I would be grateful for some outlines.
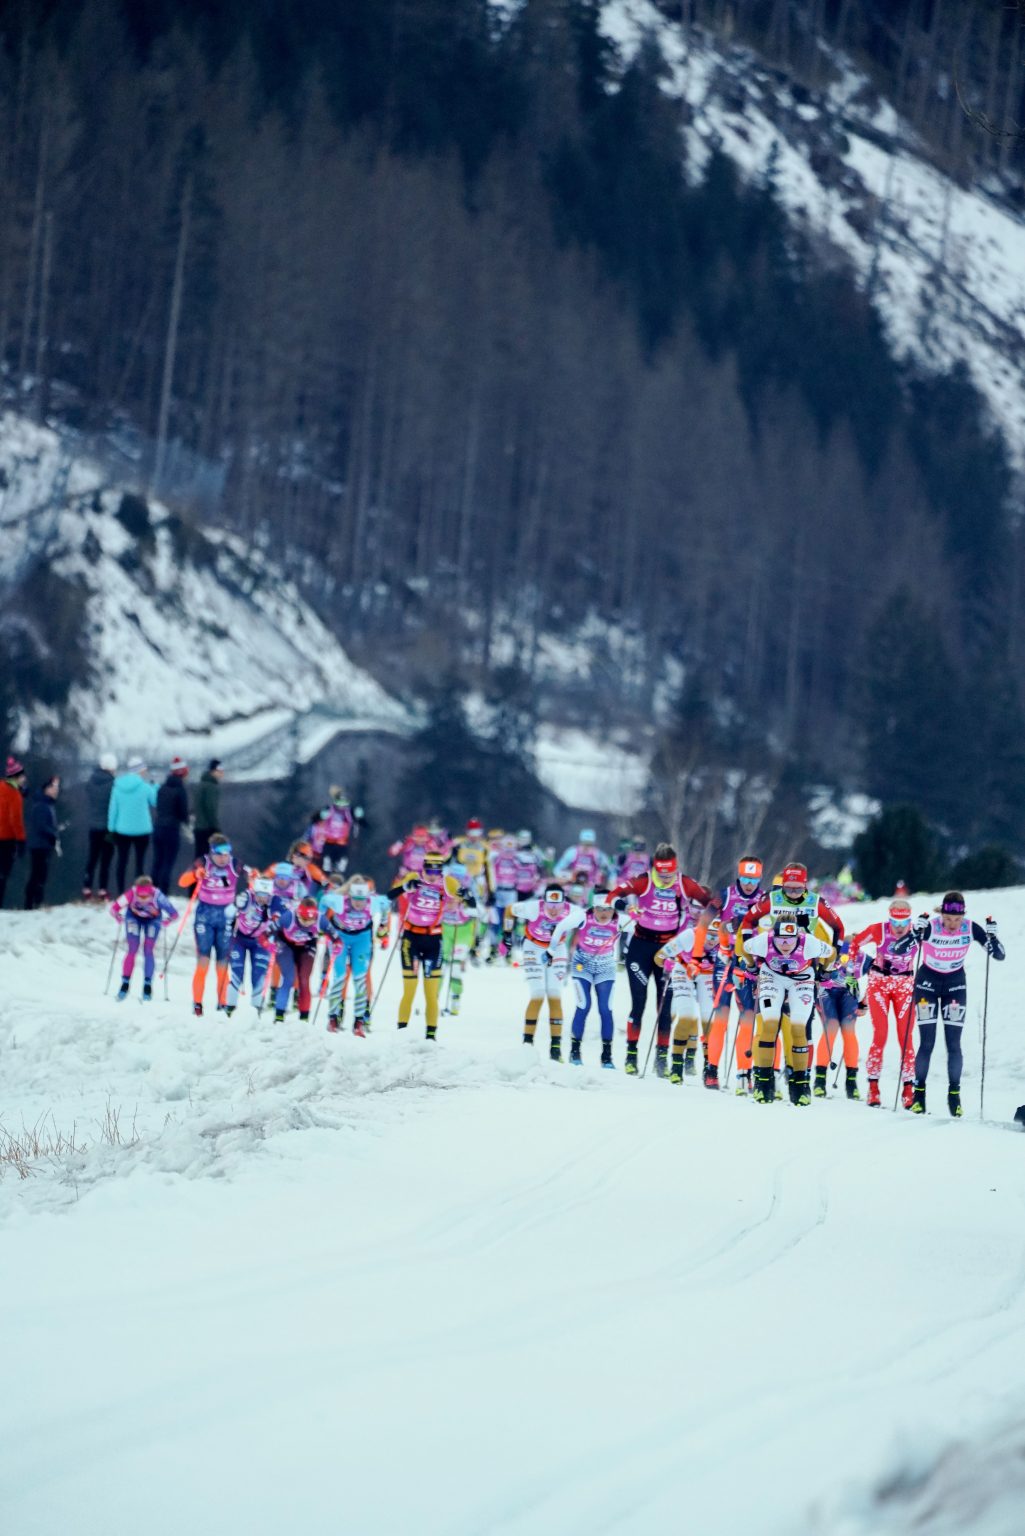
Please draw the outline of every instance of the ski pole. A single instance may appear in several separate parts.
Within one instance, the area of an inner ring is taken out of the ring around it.
[[[671,980],[666,976],[663,966],[663,990],[656,1009],[655,1022],[645,1059],[644,1067],[641,1074],[642,1080],[646,1075],[653,1046],[660,1027],[663,1009],[667,999],[671,993]]]
[[[104,990],[104,997],[108,994],[117,953],[120,946],[121,934],[121,926],[119,922],[117,932],[114,941],[108,973]]]
[[[447,1016],[449,1013],[449,1008],[451,997],[453,969],[454,965],[455,941],[453,936],[453,943],[448,962],[448,968],[444,1002],[442,1008],[442,1014]]]
[[[987,1033],[988,994],[991,952],[987,941],[982,1024],[981,1076],[980,1085],[980,1119],[984,1119],[984,1101]],[[991,922],[992,918],[987,918],[987,923]]]
[[[909,1003],[907,1023],[901,1045],[901,1053],[899,1065],[898,1078],[893,1107],[894,1112],[896,1112],[903,1080],[904,1062],[907,1048],[914,1025],[915,1006],[914,1001],[914,980]],[[920,962],[922,943],[918,943],[912,977],[916,975]],[[895,1031],[899,1037],[899,1026]]]
[[[374,988],[374,997],[368,1015],[368,1022],[372,1020],[378,1002],[383,992],[384,986],[392,961],[401,941],[401,933],[392,946],[381,978],[380,986]]]
[[[328,989],[329,980],[334,961],[334,953],[329,942],[325,955],[322,978],[312,1022],[316,1026],[323,1001]]]
[[[197,881],[178,928],[169,952],[165,957],[164,968],[162,979],[166,980],[167,972],[170,962],[174,955],[190,914],[198,898],[199,886]]]
[[[163,932],[163,981],[165,1001],[169,1001],[167,974],[168,952],[167,925],[164,923]]]

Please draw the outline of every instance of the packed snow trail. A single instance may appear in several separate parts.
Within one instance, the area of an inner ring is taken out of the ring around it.
[[[415,1531],[450,1536],[496,1533],[726,1533],[1020,1532],[1025,1401],[1025,1137],[1008,1125],[1025,1092],[1025,1037],[1016,1014],[1017,968],[1025,949],[1025,892],[970,899],[973,915],[996,911],[1010,959],[991,971],[987,1124],[979,1124],[976,1025],[983,965],[971,960],[963,1122],[947,1119],[938,1049],[925,1122],[835,1097],[801,1111],[600,1071],[593,1019],[579,1070],[519,1044],[524,988],[517,970],[470,971],[461,1018],[443,1018],[438,1045],[393,1030],[399,976],[393,964],[367,1041],[299,1025],[188,1016],[187,959],[171,968],[171,1004],[103,999],[112,926],[103,914],[71,910],[0,917],[0,1111],[9,1132],[49,1119],[87,1149],[0,1182],[0,1352],[8,1385],[0,1410],[0,1507],[5,1531],[32,1536],[138,1526],[152,1536]],[[109,1106],[119,1117],[126,1146],[109,1145],[96,1134]],[[893,1043],[883,1077],[884,1104],[893,1104]]]

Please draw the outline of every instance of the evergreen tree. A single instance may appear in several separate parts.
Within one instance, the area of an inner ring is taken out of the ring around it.
[[[871,897],[890,895],[901,880],[912,890],[934,890],[943,878],[943,866],[936,838],[918,807],[914,805],[903,804],[888,807],[881,811],[854,840],[853,855],[859,880]]]

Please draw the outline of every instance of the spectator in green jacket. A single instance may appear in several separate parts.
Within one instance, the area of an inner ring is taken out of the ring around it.
[[[220,814],[220,786],[224,773],[220,759],[213,758],[202,775],[196,789],[194,802],[195,855],[198,860],[207,854],[212,833],[221,829]]]

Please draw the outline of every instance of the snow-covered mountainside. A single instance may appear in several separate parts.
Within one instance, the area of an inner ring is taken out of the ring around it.
[[[667,90],[679,98],[686,158],[693,174],[700,175],[713,144],[727,154],[748,180],[769,180],[792,219],[850,262],[876,305],[896,354],[941,374],[962,363],[987,403],[1018,472],[1025,471],[1025,221],[986,187],[963,187],[933,166],[917,136],[847,58],[831,55],[836,81],[825,93],[796,89],[748,49],[714,44],[700,28],[682,27],[646,0],[605,0],[602,27],[627,61],[647,36],[656,39],[668,67]]]
[[[350,658],[322,622],[305,606],[293,584],[282,580],[265,557],[234,535],[211,527],[201,534],[159,504],[125,503],[123,487],[111,486],[100,466],[70,454],[56,433],[8,414],[0,420],[0,464],[4,485],[0,505],[0,576],[13,579],[41,557],[57,575],[85,587],[88,681],[76,685],[69,699],[71,722],[84,748],[113,749],[123,756],[135,750],[157,764],[175,753],[198,758],[215,753],[230,763],[234,777],[268,777],[285,772],[294,753],[304,760],[340,730],[408,729],[410,715]]]
[[[461,1016],[442,1018],[438,1043],[424,1042],[422,1015],[397,1034],[398,967],[377,955],[378,1009],[369,1039],[249,1016],[191,1018],[185,944],[170,968],[170,1002],[118,1004],[102,995],[113,925],[101,910],[5,914],[0,969],[0,1123],[17,1140],[54,1148],[24,1168],[0,1162],[0,1356],[11,1389],[0,1396],[0,1499],[6,1531],[22,1536],[137,1528],[152,1536],[218,1533],[390,1536],[660,1536],[683,1529],[709,1536],[1019,1536],[1024,1489],[1025,1139],[1009,1122],[1025,1095],[1025,1038],[1018,1017],[1018,965],[1025,943],[1025,890],[977,894],[969,910],[997,915],[1010,958],[991,967],[985,1122],[979,1119],[981,954],[970,958],[964,1121],[946,1117],[942,1044],[936,1048],[925,1120],[893,1112],[895,1046],[884,1061],[884,1109],[832,1095],[801,1110],[601,1071],[593,1017],[578,1069],[520,1044],[524,982],[516,969],[471,970]],[[618,1026],[626,1017],[623,977],[613,996]]]

